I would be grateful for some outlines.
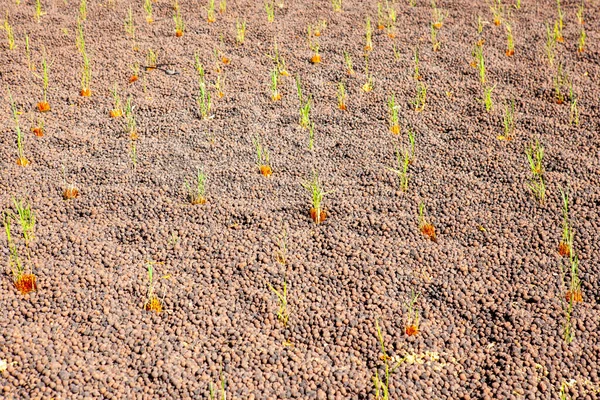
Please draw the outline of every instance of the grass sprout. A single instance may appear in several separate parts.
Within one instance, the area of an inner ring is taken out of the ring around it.
[[[424,110],[426,103],[427,91],[427,87],[424,82],[418,81],[416,87],[416,94],[415,98],[410,103],[413,104],[415,111],[420,112]]]
[[[346,70],[348,75],[352,75],[354,74],[353,63],[350,54],[346,51],[343,52],[344,57],[344,61],[346,66]]]
[[[275,5],[274,1],[267,1],[264,3],[266,14],[267,12],[267,19],[268,23],[273,23],[275,19]]]
[[[9,50],[13,50],[15,47],[14,35],[12,26],[10,24],[8,18],[8,12],[7,15],[4,21],[2,29],[6,32],[7,40],[9,46]]]
[[[152,0],[144,0],[144,2],[143,7],[146,14],[146,22],[150,24],[154,22],[153,15],[153,13]]]
[[[399,108],[396,102],[395,97],[395,93],[389,96],[387,103],[388,107],[389,123],[389,129],[394,135],[398,135],[400,133],[399,114]]]
[[[317,171],[313,169],[312,179],[302,182],[302,186],[310,193],[312,202],[311,215],[314,221],[318,224],[326,219],[326,214],[322,208],[322,202],[325,196],[332,193],[332,191],[326,192],[324,191]]]
[[[287,298],[288,292],[288,285],[284,277],[284,279],[281,290],[275,289],[269,282],[268,284],[270,291],[276,295],[278,299],[279,303],[278,307],[277,316],[278,319],[286,328],[289,321],[290,313],[288,306],[288,302]]]
[[[498,137],[499,140],[512,140],[515,128],[515,104],[514,100],[511,100],[510,103],[505,106],[505,108],[502,121],[503,121],[503,135]]]
[[[544,173],[543,161],[544,153],[544,147],[536,140],[534,144],[529,144],[525,151],[531,173],[535,176],[542,176]]]
[[[385,167],[390,171],[394,173],[398,176],[400,189],[404,192],[408,189],[408,185],[409,181],[408,173],[409,165],[411,161],[411,155],[410,151],[403,150],[401,155],[400,150],[396,147],[395,151],[396,157],[397,168]]]
[[[236,42],[240,45],[244,44],[246,31],[247,24],[245,19],[240,21],[239,19],[236,19]]]
[[[203,66],[200,60],[199,55],[200,54],[196,53],[194,66],[197,72],[198,76],[198,80],[199,90],[196,99],[199,109],[201,116],[204,120],[208,120],[212,117],[211,113],[212,104],[211,95],[206,82],[205,75],[205,71]]]
[[[30,161],[25,157],[24,146],[24,137],[20,127],[19,118],[20,113],[17,109],[16,104],[9,89],[8,92],[10,104],[17,139],[17,149],[18,153],[17,164],[24,167],[30,164]]]
[[[486,111],[488,112],[492,111],[493,107],[493,103],[491,95],[493,90],[495,89],[496,85],[495,85],[491,87],[489,86],[484,86],[483,89],[483,101]]]
[[[337,97],[338,109],[343,110],[347,110],[346,100],[347,98],[347,92],[345,88],[345,86],[343,82],[339,82],[338,84]]]
[[[195,205],[202,204],[206,204],[206,185],[207,177],[202,168],[198,168],[197,173],[195,178],[195,182],[189,183],[186,179],[185,186],[187,190],[188,199],[191,203]]]

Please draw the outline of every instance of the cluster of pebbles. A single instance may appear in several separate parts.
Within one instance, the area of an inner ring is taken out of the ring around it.
[[[376,85],[370,94],[360,90],[365,81],[364,19],[376,19],[376,3],[344,0],[342,13],[334,13],[328,0],[287,1],[268,25],[262,2],[229,0],[227,12],[210,25],[205,20],[205,2],[180,3],[187,32],[176,38],[169,1],[154,2],[155,23],[147,25],[140,2],[121,1],[89,4],[86,38],[93,69],[92,98],[79,97],[80,59],[75,47],[76,3],[42,2],[46,14],[36,24],[30,2],[4,4],[16,34],[16,50],[0,49],[0,82],[10,88],[20,109],[30,167],[16,166],[15,133],[5,106],[0,141],[0,202],[9,209],[12,197],[28,198],[38,218],[30,255],[39,290],[24,296],[17,292],[7,272],[0,281],[0,397],[8,399],[191,399],[208,398],[209,385],[220,386],[223,379],[230,399],[374,399],[373,374],[382,376],[387,358],[382,356],[377,325],[390,360],[405,359],[388,381],[390,399],[521,399],[558,398],[561,391],[569,398],[594,399],[599,395],[599,320],[600,120],[598,4],[584,3],[589,50],[577,54],[576,3],[566,4],[565,42],[556,49],[572,80],[581,111],[580,126],[569,125],[569,105],[551,102],[553,70],[543,56],[545,24],[557,18],[554,1],[526,2],[511,13],[517,50],[512,58],[505,57],[505,30],[492,24],[483,26],[484,50],[495,107],[489,114],[478,100],[482,95],[476,70],[469,66],[478,16],[492,19],[485,4],[437,2],[449,14],[440,30],[441,50],[434,53],[428,40],[431,8],[428,2],[396,3],[399,24],[395,40],[376,30],[368,64]],[[560,187],[570,187],[575,246],[580,262],[583,298],[573,314],[575,340],[567,345],[563,339],[564,309],[558,245],[561,235]],[[213,50],[217,47],[228,56],[224,99],[214,98],[214,119],[200,120],[194,98],[198,87],[192,61],[196,52],[206,65],[208,81],[215,82]],[[139,129],[137,167],[133,167],[123,121],[109,118],[113,83],[119,84],[122,100],[131,95]],[[547,203],[539,205],[527,187],[529,172],[523,148],[537,138],[546,148]],[[23,45],[26,31],[31,39],[33,60],[39,64],[43,48],[51,62],[48,114],[34,111],[41,94],[41,82],[27,68]],[[406,144],[408,126],[416,133],[416,152],[406,193],[400,192],[396,175],[385,168],[396,168],[395,148]],[[294,79],[296,73],[313,101],[316,149],[308,151],[308,132],[298,127],[298,104]],[[328,218],[318,226],[310,219],[310,196],[299,184],[316,169],[328,194],[323,202]],[[292,76],[281,78],[282,101],[272,102],[268,85],[275,39]],[[150,70],[128,85],[133,61],[143,64],[149,48],[180,73],[173,75]],[[414,98],[413,49],[419,47],[421,76],[428,89],[426,110],[417,114],[409,102]],[[190,205],[183,182],[192,180],[199,166],[207,173],[207,204]],[[320,37],[322,63],[312,66],[305,28],[323,18],[328,22]],[[264,178],[254,163],[253,138],[259,136],[270,152],[273,176]],[[504,105],[516,99],[516,133],[513,141],[499,141]],[[144,310],[149,262],[154,262],[155,289],[164,306],[161,314]],[[386,100],[393,92],[399,105],[402,133],[395,137],[388,129]],[[285,281],[290,318],[286,327],[277,319],[278,299],[269,286],[281,291]],[[130,5],[136,19],[139,53],[123,32],[123,20]],[[407,336],[408,302],[418,292],[419,333]],[[430,240],[419,231],[418,205],[423,201],[437,241]],[[336,89],[341,80],[348,90],[347,111],[337,110]],[[248,20],[245,44],[235,44],[235,20]],[[63,200],[63,166],[65,179],[80,190],[78,199]],[[34,137],[27,124],[43,116],[46,130],[44,137]],[[347,77],[342,52],[352,55],[356,75]],[[8,261],[8,249],[1,235],[0,258]]]

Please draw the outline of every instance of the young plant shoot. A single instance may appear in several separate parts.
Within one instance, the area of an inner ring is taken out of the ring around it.
[[[302,186],[310,193],[312,201],[312,206],[310,212],[311,217],[316,224],[323,222],[327,218],[327,214],[322,207],[322,202],[325,196],[333,192],[325,192],[322,187],[319,177],[318,173],[313,169],[313,175],[311,180],[307,180],[302,182]]]

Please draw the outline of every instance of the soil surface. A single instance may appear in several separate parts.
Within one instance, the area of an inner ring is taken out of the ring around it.
[[[515,45],[514,56],[506,57],[506,25],[494,26],[489,5],[463,0],[437,2],[447,16],[438,32],[440,51],[433,51],[430,37],[431,3],[390,2],[397,12],[395,39],[378,29],[376,1],[343,0],[341,12],[334,12],[330,0],[286,0],[270,24],[262,1],[227,1],[227,11],[209,25],[205,1],[179,1],[186,29],[182,38],[175,35],[172,4],[166,0],[152,2],[154,22],[147,24],[142,1],[89,2],[84,31],[92,68],[91,97],[80,97],[82,58],[75,46],[79,8],[76,0],[42,0],[43,15],[36,23],[34,0],[2,0],[1,15],[7,14],[15,36],[15,49],[10,51],[4,30],[0,32],[0,78],[2,93],[0,144],[0,203],[5,211],[13,208],[12,197],[29,200],[36,217],[35,237],[27,249],[15,238],[22,258],[36,275],[37,290],[24,296],[15,289],[8,264],[9,250],[4,232],[0,236],[0,255],[7,263],[0,284],[0,397],[7,399],[207,399],[210,385],[224,380],[227,399],[376,399],[374,373],[385,382],[385,365],[399,365],[389,376],[389,399],[546,399],[599,397],[600,317],[600,134],[600,3],[584,0],[585,52],[577,52],[581,28],[575,15],[580,2],[564,0],[564,43],[558,43],[553,67],[545,55],[546,30],[557,18],[556,2],[523,0],[520,10],[507,2]],[[564,342],[565,290],[560,267],[569,261],[557,253],[562,231],[560,188],[567,188],[584,301],[574,304],[572,316],[573,342]],[[537,139],[544,147],[545,204],[538,202],[528,186],[531,175],[524,148]],[[322,204],[327,218],[318,225],[310,219],[311,196],[300,184],[316,170],[327,194]],[[196,102],[198,82],[193,60],[196,53],[205,67],[213,103],[211,120],[202,120]],[[131,141],[122,118],[110,118],[115,83],[123,103],[131,96],[139,139]],[[487,113],[477,69],[470,66],[474,45],[482,37],[487,77],[495,107]],[[309,150],[309,132],[300,127],[295,76],[299,75],[305,98],[311,96],[315,149]],[[408,128],[415,134],[415,157],[408,169],[408,190],[400,191],[395,150],[408,146]],[[281,101],[272,102],[269,84],[275,40],[290,76],[280,78]],[[192,182],[199,167],[207,174],[205,204],[190,204],[184,182]],[[571,80],[574,95],[561,104],[555,102],[553,81],[560,63]],[[7,88],[17,104],[28,166],[20,166]],[[417,94],[413,57],[415,47],[419,50],[421,82],[427,87],[426,107],[419,113],[411,103]],[[322,63],[311,65],[306,26],[327,21],[318,38]],[[129,84],[134,62],[144,66],[149,49],[175,74],[141,68],[138,81]],[[253,140],[258,137],[268,149],[273,175],[264,177],[255,163]],[[42,100],[41,60],[44,51],[49,62],[48,113],[39,113],[36,104]],[[394,93],[401,124],[400,136],[390,133],[386,100]],[[515,103],[515,128],[512,141],[502,140],[505,105]],[[149,262],[154,269],[154,289],[163,312],[146,307]],[[287,282],[288,325],[278,320],[279,299],[269,286],[281,293]],[[425,204],[425,217],[435,228],[435,242],[420,233],[419,203]],[[220,66],[224,97],[216,96],[216,48],[232,62]],[[411,293],[418,294],[419,330],[409,329]],[[130,6],[134,16],[138,51],[123,27]],[[366,71],[365,16],[370,15],[374,33]],[[337,108],[338,82],[344,82],[348,94],[346,112]],[[244,44],[236,44],[236,20],[248,22]],[[62,199],[67,182],[80,190],[77,199]],[[29,71],[24,35],[28,36],[35,71]],[[580,113],[578,126],[569,122],[574,98]],[[355,75],[347,76],[344,51],[352,57]],[[363,92],[368,72],[373,77],[373,91]],[[386,354],[382,354],[376,326],[380,326]],[[44,121],[42,137],[29,130]],[[285,235],[287,253],[284,261],[280,249]],[[478,35],[477,16],[486,22]]]

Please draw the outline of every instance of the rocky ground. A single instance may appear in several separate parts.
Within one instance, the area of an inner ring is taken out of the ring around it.
[[[3,98],[0,138],[0,205],[14,211],[13,198],[28,200],[36,216],[35,238],[27,248],[15,238],[23,259],[37,276],[37,291],[24,295],[16,291],[10,271],[8,238],[0,233],[0,255],[7,265],[0,283],[0,398],[89,399],[209,398],[209,385],[224,381],[228,399],[379,399],[373,378],[376,373],[385,385],[385,365],[396,367],[389,377],[389,399],[454,399],[598,399],[599,329],[600,99],[599,2],[584,1],[584,25],[577,23],[578,1],[563,2],[564,42],[556,44],[556,59],[551,67],[544,50],[547,28],[558,19],[556,2],[523,0],[520,9],[507,2],[502,25],[495,26],[489,5],[461,0],[436,3],[447,16],[438,32],[440,51],[433,51],[430,35],[432,5],[426,1],[388,3],[397,13],[395,39],[378,29],[376,1],[343,0],[341,12],[333,12],[331,1],[303,0],[275,4],[275,22],[268,23],[263,1],[228,1],[226,12],[207,23],[207,1],[179,1],[186,27],[183,37],[175,37],[172,2],[161,0],[152,3],[154,23],[147,23],[142,1],[89,2],[84,29],[92,69],[91,98],[80,96],[82,57],[75,46],[79,5],[75,0],[41,1],[43,15],[35,22],[35,1],[3,1],[1,10],[13,27],[16,47],[11,51],[1,31],[0,74]],[[574,304],[571,323],[575,339],[565,343],[565,290],[560,267],[570,261],[558,253],[563,221],[560,188],[569,189],[574,254],[578,255],[583,302]],[[546,201],[541,205],[528,186],[532,176],[524,150],[537,139],[544,147]],[[326,221],[316,225],[310,218],[311,197],[301,184],[317,170],[325,191]],[[204,64],[213,100],[212,119],[202,120],[195,99],[199,89],[193,54]],[[128,135],[123,118],[110,118],[115,83],[123,102],[130,96],[140,136],[134,142]],[[415,133],[415,151],[406,192],[399,189],[395,148],[408,148],[408,129]],[[300,127],[295,75],[313,102],[314,150],[309,150],[309,132]],[[474,44],[481,39],[494,108],[486,112],[477,69],[470,66]],[[272,102],[269,86],[275,40],[290,76],[280,78],[281,101]],[[193,179],[199,167],[207,174],[205,205],[190,205],[184,183]],[[16,101],[29,167],[17,166],[16,136],[7,90]],[[556,104],[553,81],[561,64],[572,83],[573,95],[562,104]],[[253,140],[258,137],[269,150],[273,175],[265,179],[256,167]],[[327,21],[318,39],[322,63],[311,65],[306,26]],[[149,49],[177,75],[142,68],[137,82],[129,83],[134,63],[146,66]],[[160,313],[145,310],[149,262],[154,271],[154,288],[164,308]],[[35,105],[42,100],[41,55],[49,61],[48,112],[40,113]],[[516,108],[513,140],[501,140],[505,107],[513,99]],[[394,93],[401,127],[400,136],[390,133],[387,103]],[[419,333],[407,336],[412,294],[418,294]],[[419,231],[419,203],[436,230],[436,242]],[[270,287],[281,293],[286,282],[289,323],[278,320],[279,299]],[[426,107],[417,113],[412,104],[420,81],[427,87]],[[130,6],[136,28],[136,51],[123,26]],[[365,56],[365,16],[372,18],[374,48]],[[506,20],[512,23],[516,54],[506,57]],[[347,111],[337,109],[338,82],[346,84]],[[236,44],[236,20],[248,22],[245,42]],[[73,183],[81,193],[77,199],[62,199],[66,183]],[[215,72],[215,48],[231,62]],[[421,81],[414,80],[414,51],[418,47]],[[28,68],[24,35],[29,37],[34,72]],[[348,77],[343,52],[352,56],[355,74]],[[578,125],[571,123],[574,96],[580,113]],[[587,34],[584,52],[577,52],[582,26]],[[44,135],[38,138],[29,129],[44,121]],[[222,99],[214,87],[219,76],[225,80]],[[374,84],[371,93],[361,90],[370,73]],[[484,21],[482,34],[477,33],[478,15]]]

